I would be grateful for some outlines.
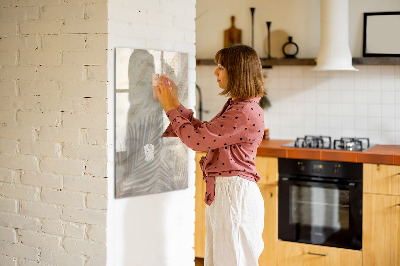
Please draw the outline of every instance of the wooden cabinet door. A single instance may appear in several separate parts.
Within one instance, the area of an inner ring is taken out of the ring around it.
[[[277,266],[362,266],[362,252],[355,250],[337,248],[306,244],[283,241],[278,241],[277,246]]]
[[[379,266],[383,265],[394,266],[400,266],[400,196],[396,196],[372,194],[364,194],[363,199],[363,266]]]
[[[264,220],[264,228],[263,233],[264,249],[259,259],[259,266],[267,266],[276,265],[276,254],[277,232],[277,215],[278,193],[278,186],[273,186],[259,185],[260,190],[262,194],[264,201],[264,207],[265,211]]]
[[[195,185],[196,189],[195,196],[195,257],[204,258],[205,254],[205,207],[204,198],[206,189],[205,187],[205,183],[203,180],[203,174],[199,166],[199,162],[201,157],[206,155],[206,153],[201,153],[197,152],[195,157],[196,163],[196,176]]]
[[[372,193],[392,195],[400,195],[400,166],[393,165],[373,164],[363,164],[363,189],[364,193]]]
[[[258,184],[267,185],[277,185],[278,183],[278,158],[268,157],[258,156],[255,158],[255,162],[257,170],[257,171],[261,177],[259,181],[258,180]]]

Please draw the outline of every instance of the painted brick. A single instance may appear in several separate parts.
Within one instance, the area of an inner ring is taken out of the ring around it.
[[[107,25],[107,20],[90,20],[90,21],[82,19],[78,19],[74,20],[67,20],[61,29],[61,33],[65,34],[66,33],[72,34],[75,33],[81,33],[79,34],[86,33],[107,33],[108,26]]]
[[[17,241],[17,236],[15,230],[15,229],[4,227],[0,227],[0,240],[7,241],[7,242],[16,243]]]
[[[83,51],[85,48],[85,36],[81,34],[69,34],[65,35],[60,35],[52,36],[54,35],[43,36],[42,39],[42,50],[45,51],[49,50],[56,51]]]
[[[0,181],[5,182],[10,182],[10,183],[14,181],[15,175],[15,171],[14,171],[10,169],[4,168],[0,168]]]
[[[68,98],[64,97],[54,96],[47,97],[45,96],[41,96],[41,109],[44,111],[55,111],[71,113],[76,113],[85,112],[87,108],[84,104],[85,99],[76,97],[72,98],[68,97]]]
[[[61,237],[59,236],[50,235],[33,231],[23,230],[19,230],[20,240],[24,245],[34,247],[40,247],[45,248],[50,250],[59,251],[61,247]]]
[[[40,203],[41,202],[21,201],[20,206],[20,214],[32,217],[46,218],[53,219],[59,219],[61,215],[61,208],[56,205]]]
[[[18,141],[17,140],[1,139],[0,140],[0,151],[5,153],[14,154],[16,152],[17,148]]]
[[[102,51],[103,50],[88,50],[86,51],[67,51],[63,52],[63,64],[74,65],[106,65],[107,63],[107,55],[106,50]]]
[[[47,234],[56,235],[60,235],[61,237],[64,233],[64,225],[62,221],[60,220],[43,219],[42,224],[42,231]]]
[[[62,90],[63,96],[68,97],[93,97],[106,98],[107,96],[107,86],[106,82],[102,81],[94,81],[86,80],[83,82],[63,82],[62,85]]]
[[[106,266],[107,261],[106,254],[101,254],[101,255],[93,257],[89,257],[88,261],[86,262],[85,266]]]
[[[84,176],[64,176],[64,188],[68,190],[80,192],[90,192],[105,195],[107,194],[107,179],[103,178],[92,177]]]
[[[82,175],[84,170],[84,162],[80,160],[55,159],[53,158],[45,158],[40,161],[39,166],[40,170],[46,172],[52,172],[60,174],[75,175]]]
[[[40,48],[40,36],[19,36],[17,37],[2,37],[0,40],[0,51],[6,51],[25,50],[35,50]]]
[[[105,51],[108,49],[108,38],[107,34],[86,34],[86,49],[90,50]]]
[[[72,266],[70,265],[79,266],[79,265],[83,266],[85,261],[85,257],[74,254],[57,252],[45,249],[41,249],[41,262],[59,266]]]
[[[11,110],[13,111],[0,111],[0,119],[1,123],[8,125],[12,125],[16,124],[15,117],[15,110]]]
[[[60,66],[56,67],[50,66],[39,66],[37,70],[37,78],[40,80],[50,80],[65,81],[78,80],[82,80],[84,76],[83,77],[84,72],[82,67],[72,66]]]
[[[84,5],[53,5],[43,6],[41,15],[41,19],[50,19],[48,20],[57,19],[83,19],[84,15]]]
[[[36,67],[34,66],[5,66],[0,69],[0,79],[7,80],[15,79],[20,80],[34,80],[36,77]]]
[[[2,254],[19,258],[25,258],[29,259],[36,260],[39,258],[39,253],[40,251],[36,248],[23,245],[18,243],[16,244],[3,241],[0,241],[0,249]]]
[[[42,202],[46,203],[59,204],[65,206],[80,207],[84,207],[85,199],[85,195],[82,193],[74,192],[63,190],[56,190],[45,188],[43,188],[41,194]]]
[[[107,130],[97,129],[83,129],[82,128],[80,138],[81,136],[81,143],[93,145],[106,145],[107,141]]]
[[[0,92],[0,96],[16,96],[15,89],[16,86],[14,81],[0,81],[0,88],[1,88]]]
[[[48,51],[44,52],[40,51],[21,51],[20,53],[19,60],[19,64],[22,65],[60,65],[61,63],[61,52],[55,51]]]
[[[38,218],[28,217],[20,215],[1,212],[0,215],[0,226],[22,229],[35,230],[39,230],[41,225],[40,221]],[[0,250],[2,250],[1,247]]]
[[[105,227],[91,226],[90,227],[88,233],[89,239],[96,242],[106,243],[106,229]]]
[[[61,93],[60,85],[56,81],[42,80],[40,81],[29,82],[25,81],[18,81],[17,86],[18,84],[19,91],[21,95],[42,96],[40,95],[53,96],[59,96]]]
[[[105,146],[85,145],[78,145],[80,144],[75,145],[71,144],[72,145],[65,145],[63,149],[63,154],[66,158],[77,159],[88,160],[101,161],[105,161],[107,158],[107,150]]]
[[[37,187],[22,185],[18,184],[4,183],[0,183],[0,195],[7,197],[17,199],[32,200],[37,200],[39,196],[39,191]]]
[[[88,209],[79,209],[68,207],[63,207],[63,210],[62,219],[68,221],[80,223],[84,223],[96,225],[105,226],[106,224],[107,216],[105,211],[101,211]]]
[[[57,188],[62,188],[62,177],[58,175],[54,174],[40,172],[24,171],[21,175],[21,183],[29,185],[40,186],[38,187]]]
[[[62,128],[46,127],[42,127],[39,132],[39,140],[42,141],[52,141],[56,142],[73,143],[78,143],[79,141],[79,129],[73,128]]]
[[[11,66],[15,66],[17,63],[17,53],[15,52],[10,51],[8,52],[0,52],[0,59],[2,63],[1,63],[2,65]]]
[[[107,164],[104,162],[92,161],[88,161],[86,164],[85,174],[94,176],[99,177],[106,177],[107,175]]]
[[[21,154],[33,155],[42,156],[53,157],[57,157],[56,148],[57,150],[57,144],[51,142],[47,142],[39,141],[41,142],[34,141],[36,142],[30,141],[20,141],[18,146]]]
[[[36,158],[32,156],[21,155],[19,154],[12,155],[4,154],[0,154],[0,167],[5,167],[17,170],[31,170],[33,171],[38,170],[38,163]]]
[[[105,244],[101,243],[98,243],[90,241],[71,238],[66,237],[63,243],[66,251],[71,253],[80,254],[88,256],[99,256],[106,253],[106,248]]]
[[[87,195],[87,207],[93,209],[107,210],[107,197],[102,196],[91,193]]]
[[[20,32],[23,34],[59,34],[61,29],[62,23],[61,21],[47,20],[49,21],[40,20],[36,21],[31,21],[21,22],[20,25]]]
[[[65,236],[74,238],[83,239],[84,239],[85,235],[85,226],[84,224],[72,223],[67,223],[65,226]]]
[[[21,139],[29,140],[33,140],[34,133],[33,132],[33,128],[29,126],[9,126],[5,127],[0,127],[0,137],[5,138],[12,139],[16,139],[23,140]]]
[[[18,266],[37,266],[38,264],[41,265],[37,262],[39,261],[34,261],[26,259],[18,259]]]
[[[63,127],[70,128],[90,128],[105,129],[107,128],[107,124],[106,117],[104,114],[68,114],[64,113],[63,116]]]
[[[0,265],[9,266],[17,266],[17,259],[10,256],[0,255]]]
[[[27,110],[32,111],[39,111],[39,101],[37,96],[16,96],[18,97],[13,97],[11,101],[10,99],[10,104],[12,105],[12,109],[22,110],[27,111]]]
[[[61,114],[58,112],[37,112],[23,111],[19,111],[21,112],[17,112],[17,121],[25,125],[38,126],[57,126],[60,124],[61,118]]]
[[[104,19],[107,20],[108,16],[108,11],[107,13],[108,8],[107,7],[107,3],[102,3],[100,4],[90,4],[86,5],[86,19],[91,20],[93,19],[98,20]]]
[[[97,81],[107,81],[107,67],[103,66],[85,66],[86,72],[86,79]]]
[[[5,8],[1,8],[0,11],[0,21],[6,21],[4,22],[15,21],[21,21],[39,19],[39,8],[37,7],[7,7]]]
[[[63,0],[18,0],[18,6],[40,6],[48,4],[58,4]],[[3,0],[1,1],[7,2],[11,2],[13,6],[14,4],[15,6],[15,0]]]
[[[0,211],[15,213],[17,212],[18,203],[17,200],[11,198],[7,198],[0,196]],[[1,189],[0,192],[1,194]]]

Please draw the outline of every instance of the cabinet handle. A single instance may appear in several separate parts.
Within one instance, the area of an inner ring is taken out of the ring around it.
[[[308,252],[308,254],[313,255],[324,256],[328,256],[328,254],[322,254],[318,253]]]
[[[397,206],[400,206],[400,204],[397,204]]]

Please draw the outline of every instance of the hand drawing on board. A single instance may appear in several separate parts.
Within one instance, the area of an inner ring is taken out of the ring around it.
[[[188,57],[186,53],[124,48],[116,48],[116,85],[115,104],[116,108],[115,149],[116,198],[146,195],[188,188],[187,149],[179,138],[160,138],[169,123],[159,103],[153,100],[152,78],[154,73],[166,74],[174,80],[178,88],[178,98],[183,104],[187,104],[188,88],[187,76],[188,72]]]

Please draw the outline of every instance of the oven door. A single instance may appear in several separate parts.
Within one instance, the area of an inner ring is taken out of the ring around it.
[[[332,179],[329,180],[312,177],[284,177],[280,176],[279,185],[278,218],[278,238],[282,240],[336,247],[360,250],[362,246],[362,181],[356,182],[345,182]]]

